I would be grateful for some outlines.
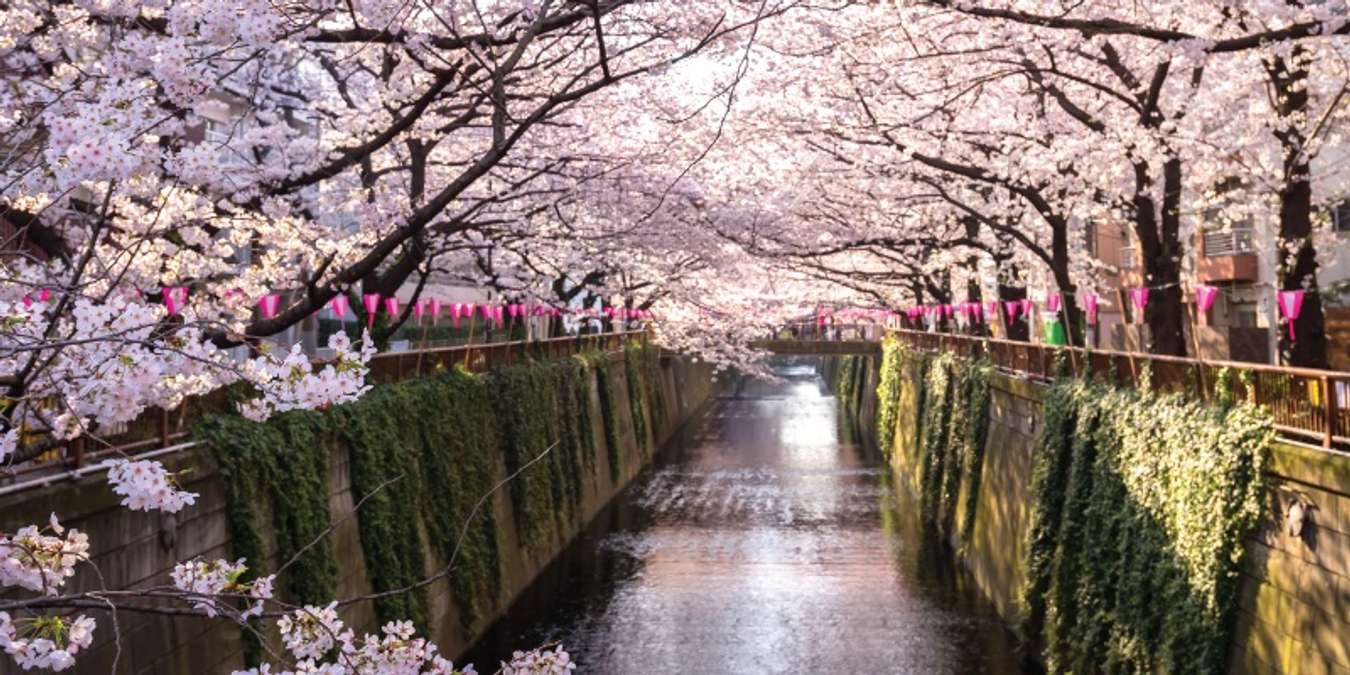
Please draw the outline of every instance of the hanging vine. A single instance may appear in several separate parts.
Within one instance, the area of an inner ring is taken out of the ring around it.
[[[1256,525],[1262,512],[1262,465],[1273,432],[1268,417],[1249,405],[1205,406],[1175,394],[1161,395],[1064,380],[1049,389],[1044,399],[1044,425],[1033,461],[1032,524],[1026,561],[1027,581],[1023,593],[1027,634],[1044,638],[1051,672],[1222,673],[1245,537]]]
[[[591,381],[599,385],[605,438],[616,474],[620,475],[618,427],[608,375],[609,355],[596,353],[555,361],[527,361],[480,376],[456,371],[376,387],[359,401],[322,412],[289,412],[258,425],[233,414],[204,419],[195,434],[212,449],[226,487],[226,513],[233,554],[255,562],[251,576],[267,573],[262,561],[296,559],[277,582],[287,601],[311,604],[325,602],[336,594],[338,566],[331,538],[323,536],[331,524],[330,460],[345,449],[350,466],[352,504],[361,503],[356,519],[367,576],[374,592],[388,592],[412,586],[455,556],[449,584],[466,626],[474,624],[500,593],[500,550],[493,508],[479,509],[461,539],[460,532],[481,497],[489,493],[505,471],[516,472],[551,446],[552,451],[511,481],[510,492],[517,530],[528,544],[537,544],[575,513],[583,494],[583,475],[595,465],[596,443],[591,421]],[[424,630],[432,619],[424,589],[379,597],[374,603],[379,620],[409,619]],[[643,354],[635,353],[628,373],[635,413],[644,409],[657,379],[643,376]],[[259,643],[245,630],[250,663],[261,655]]]

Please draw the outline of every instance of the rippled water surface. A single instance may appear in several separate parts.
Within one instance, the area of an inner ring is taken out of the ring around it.
[[[1019,673],[1011,639],[992,609],[923,534],[907,496],[894,494],[882,464],[849,440],[835,402],[811,368],[783,367],[781,383],[752,383],[736,395],[717,400],[600,517],[468,656],[483,670],[514,649],[561,639],[585,673],[642,674],[687,673]]]

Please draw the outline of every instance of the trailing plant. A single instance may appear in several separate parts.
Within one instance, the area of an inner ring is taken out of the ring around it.
[[[921,509],[926,520],[946,533],[959,534],[961,540],[967,539],[973,527],[983,467],[984,449],[988,435],[991,367],[987,362],[959,358],[949,354],[929,357],[892,342],[883,347],[883,361],[878,389],[878,437],[885,439],[888,447],[892,445],[899,426],[899,398],[905,386],[915,388],[916,416],[916,431]],[[962,522],[955,522],[962,490],[966,494]]]
[[[878,443],[884,455],[889,458],[893,450],[896,427],[898,420],[898,409],[904,371],[903,367],[906,356],[906,348],[894,335],[888,335],[882,343],[882,356],[876,393],[877,401],[876,423]]]
[[[647,400],[647,389],[645,385],[643,348],[638,341],[630,341],[623,346],[625,375],[631,413],[637,445],[645,457],[651,454],[651,436],[648,429]]]
[[[988,438],[991,395],[990,382],[993,372],[993,365],[986,361],[977,361],[966,366],[968,383],[966,425],[964,429],[963,480],[967,486],[963,517],[959,534],[962,542],[968,542],[972,534],[982,479],[985,450]]]
[[[924,517],[931,522],[936,522],[942,509],[942,491],[944,476],[944,466],[948,459],[948,439],[950,432],[949,419],[953,409],[953,393],[952,370],[955,364],[955,357],[945,352],[930,361],[925,382],[920,458],[920,504]]]
[[[345,448],[350,462],[351,487],[366,572],[374,592],[383,593],[415,586],[435,566],[455,560],[448,579],[466,627],[483,615],[483,603],[496,597],[500,589],[500,551],[493,508],[481,509],[468,521],[482,495],[488,495],[501,475],[500,461],[512,473],[552,446],[550,453],[510,483],[517,528],[527,542],[535,543],[573,513],[581,498],[585,465],[594,466],[596,449],[590,414],[590,381],[609,359],[605,354],[591,354],[558,361],[528,361],[480,376],[454,371],[377,387],[356,402],[321,412],[289,412],[258,425],[233,414],[204,419],[196,433],[214,452],[226,485],[227,511],[233,554],[257,561],[297,559],[277,581],[288,602],[317,604],[336,594],[337,565],[331,539],[323,536],[330,525],[330,458]],[[424,629],[430,620],[425,589],[377,597],[375,607],[380,621],[408,619]],[[606,386],[600,399],[607,401],[606,438],[617,449],[617,423]],[[640,380],[634,396],[646,401],[645,383]],[[268,516],[275,543],[263,538]],[[259,645],[246,634],[255,662]],[[268,571],[252,568],[249,578]]]
[[[566,400],[560,401],[561,385],[569,375],[576,376],[576,362],[570,359],[565,361],[520,363],[495,371],[486,376],[501,436],[501,444],[508,474],[513,474],[532,461],[556,442],[561,451],[551,451],[534,465],[511,481],[510,488],[517,528],[528,543],[538,543],[557,523],[570,517],[580,499],[581,489],[579,466],[569,471],[569,451],[577,458],[575,443],[566,441],[564,415],[578,411],[566,409]]]
[[[1050,387],[1044,398],[1044,425],[1033,460],[1032,517],[1027,553],[1024,630],[1045,640],[1051,672],[1223,672],[1244,537],[1255,527],[1262,512],[1262,465],[1273,433],[1268,416],[1250,405],[1207,406],[1173,394],[1163,395],[1067,380]]]
[[[609,372],[609,357],[601,353],[593,360],[596,377],[604,435],[611,480],[618,481],[623,474],[623,460],[619,440],[616,407]]]
[[[288,601],[298,604],[325,602],[336,593],[337,570],[331,541],[322,536],[330,526],[329,499],[330,447],[321,441],[321,414],[295,410],[276,416],[266,424],[256,424],[236,415],[218,415],[205,418],[196,429],[196,437],[212,451],[225,489],[226,503],[225,516],[234,557],[246,558],[251,565],[240,580],[247,582],[274,571],[274,566],[295,559],[278,581],[278,589]],[[262,657],[261,645],[253,631],[243,631],[246,658],[255,663]],[[262,499],[270,505],[271,548],[264,540]]]

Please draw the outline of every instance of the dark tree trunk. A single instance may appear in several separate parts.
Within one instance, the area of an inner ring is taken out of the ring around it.
[[[1305,151],[1307,139],[1299,125],[1308,108],[1306,51],[1296,45],[1288,58],[1277,58],[1267,66],[1268,75],[1279,101],[1279,115],[1287,123],[1277,127],[1274,134],[1282,146],[1283,184],[1280,191],[1280,212],[1278,246],[1278,287],[1282,290],[1306,289],[1299,317],[1294,323],[1295,339],[1291,340],[1286,326],[1279,330],[1279,350],[1283,361],[1289,365],[1319,368],[1329,368],[1323,307],[1318,285],[1318,264],[1312,240],[1312,191],[1310,179],[1310,158]]]
[[[1135,164],[1136,184],[1134,228],[1139,241],[1144,273],[1144,285],[1150,289],[1143,320],[1149,329],[1148,352],[1162,355],[1185,356],[1187,352],[1184,334],[1185,311],[1183,294],[1180,285],[1181,260],[1184,252],[1179,235],[1181,179],[1182,169],[1180,160],[1172,159],[1163,165],[1164,195],[1162,207],[1157,209],[1149,190],[1152,184],[1146,163]]]

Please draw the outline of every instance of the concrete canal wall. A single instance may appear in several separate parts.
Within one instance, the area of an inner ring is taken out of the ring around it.
[[[1260,524],[1244,538],[1233,623],[1226,656],[1228,673],[1275,674],[1329,673],[1350,674],[1350,455],[1277,440],[1269,446],[1265,464],[1265,503]],[[955,522],[961,523],[973,509],[969,531],[947,534],[955,554],[997,610],[1015,627],[1025,615],[1021,592],[1027,581],[1027,551],[1031,526],[1033,463],[1044,418],[1043,401],[1047,386],[995,372],[989,379],[988,428],[976,496],[971,499],[969,482],[963,482],[956,503]],[[922,440],[920,432],[923,376],[911,362],[902,370],[888,455],[897,484],[918,494],[922,489]],[[877,438],[885,437],[877,427],[879,358],[869,356],[858,370],[858,385],[837,385],[855,400],[847,405],[857,412],[860,430]],[[841,359],[830,356],[823,371],[833,382],[840,383]],[[1043,645],[1029,646],[1029,650],[1043,657]]]
[[[297,438],[296,457],[319,457],[328,463],[325,476],[295,476],[291,485],[284,475],[267,474],[271,482],[233,479],[226,474],[246,468],[219,461],[231,448],[211,448],[205,443],[162,457],[171,470],[185,471],[184,488],[201,494],[196,504],[173,516],[127,511],[109,489],[101,471],[0,497],[0,531],[45,519],[57,511],[65,524],[91,534],[93,560],[103,578],[84,567],[71,582],[72,590],[142,588],[165,584],[175,561],[238,557],[241,508],[251,514],[270,571],[292,557],[296,543],[329,526],[333,527],[305,574],[330,577],[338,598],[361,597],[390,582],[373,572],[372,555],[382,569],[400,565],[412,568],[413,577],[430,575],[445,567],[447,553],[434,547],[437,499],[465,484],[456,467],[438,477],[423,459],[417,500],[423,508],[404,512],[377,492],[358,513],[353,481],[369,470],[369,456],[355,452],[347,434],[330,431],[304,435],[283,425],[284,438]],[[469,564],[491,568],[471,576],[446,576],[427,587],[424,597],[425,625],[444,654],[459,655],[646,464],[655,450],[714,393],[714,377],[708,365],[653,354],[645,367],[627,354],[593,356],[590,364],[556,381],[566,388],[573,377],[586,420],[545,419],[549,429],[590,435],[578,461],[553,465],[554,484],[517,481],[495,492],[486,505],[493,525],[482,531],[495,540],[495,551],[466,551]],[[118,615],[116,632],[108,614],[95,611],[98,622],[95,645],[78,659],[75,673],[224,673],[244,666],[250,646],[237,627],[227,622],[122,611]],[[461,430],[467,435],[497,439],[487,452],[490,475],[479,478],[478,485],[500,482],[518,462],[504,448],[519,430],[474,428]],[[326,513],[309,514],[309,532],[293,510],[277,510],[276,503],[311,488],[326,496]],[[384,618],[374,602],[365,601],[343,608],[343,619],[359,631],[376,631]],[[420,545],[410,548],[396,541],[371,542],[370,532],[411,532]],[[315,579],[278,578],[281,595],[306,589]],[[438,429],[409,414],[393,421],[397,427]],[[410,529],[375,520],[412,513]],[[390,478],[408,479],[415,467],[385,467]],[[19,672],[10,659],[2,659],[0,673]],[[546,513],[523,518],[521,505]],[[421,560],[407,561],[408,551],[426,551]],[[532,424],[529,419],[509,418],[500,424]],[[517,483],[536,494],[512,493]],[[567,408],[560,403],[551,415],[560,417]],[[442,440],[459,444],[457,431]],[[553,485],[566,485],[567,494],[559,495]],[[643,390],[630,396],[630,384]],[[546,469],[532,465],[525,474]]]

